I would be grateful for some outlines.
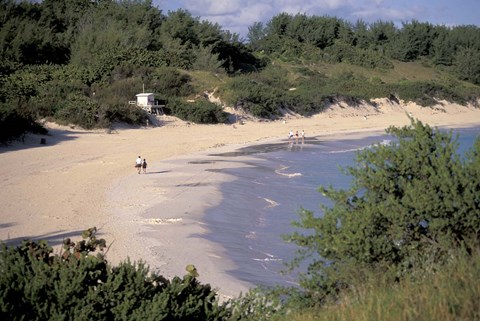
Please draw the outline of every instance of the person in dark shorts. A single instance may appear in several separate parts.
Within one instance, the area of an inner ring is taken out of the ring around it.
[[[142,163],[141,155],[140,157],[139,155],[135,162],[135,167],[137,170],[139,175],[141,173]]]
[[[144,157],[142,164],[143,173],[146,174],[147,164],[147,162],[145,158]]]

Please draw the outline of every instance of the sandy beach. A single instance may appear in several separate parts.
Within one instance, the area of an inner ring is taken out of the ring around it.
[[[443,103],[431,108],[423,108],[413,104],[393,104],[380,99],[376,108],[366,105],[355,108],[339,105],[332,106],[326,111],[308,118],[287,115],[284,120],[262,122],[247,118],[235,125],[203,125],[191,124],[166,116],[159,116],[157,126],[133,128],[117,125],[111,133],[104,130],[90,131],[48,123],[49,136],[27,135],[24,141],[0,147],[0,240],[9,244],[17,244],[24,239],[47,239],[51,245],[59,245],[66,236],[78,241],[82,231],[93,226],[98,227],[100,237],[105,238],[110,246],[107,255],[109,262],[116,264],[128,258],[132,261],[144,261],[154,270],[167,277],[186,274],[186,264],[195,264],[200,274],[199,281],[213,285],[223,297],[232,297],[248,290],[252,285],[243,283],[231,277],[227,272],[232,266],[220,245],[214,244],[201,237],[207,230],[202,221],[202,214],[205,209],[219,203],[222,196],[216,186],[230,178],[215,169],[219,166],[236,166],[227,162],[196,163],[200,156],[215,151],[228,151],[259,142],[285,140],[289,131],[304,130],[307,137],[319,136],[323,139],[334,139],[345,132],[360,135],[381,131],[392,125],[401,126],[409,124],[408,114],[432,126],[461,127],[480,126],[480,108]],[[133,166],[138,155],[148,160],[148,174],[138,174]],[[45,138],[47,144],[40,144],[40,138]]]

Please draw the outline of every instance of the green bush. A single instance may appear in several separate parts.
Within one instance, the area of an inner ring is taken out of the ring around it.
[[[323,53],[322,58],[325,62],[332,63],[337,63],[344,62],[363,67],[374,69],[372,68],[393,69],[393,63],[383,55],[370,49],[365,49],[359,48],[344,42],[345,41],[336,41],[333,45],[326,48]]]
[[[392,280],[401,278],[412,271],[443,264],[455,249],[464,247],[470,252],[474,253],[480,239],[480,200],[477,195],[480,190],[480,138],[476,142],[464,160],[457,153],[457,143],[452,138],[452,134],[433,129],[417,121],[412,120],[412,125],[401,128],[389,128],[386,132],[395,136],[398,141],[389,145],[377,145],[369,149],[358,152],[355,165],[345,170],[353,179],[351,188],[344,190],[336,190],[332,187],[320,187],[319,191],[334,203],[332,207],[322,206],[324,214],[316,217],[312,211],[301,209],[300,221],[293,224],[307,233],[296,232],[284,238],[299,246],[298,257],[290,264],[293,268],[305,260],[309,263],[307,272],[303,274],[300,281],[303,287],[319,299],[335,293],[349,284],[352,270],[364,268],[381,271],[392,276]]]
[[[228,85],[227,90],[233,93],[231,97],[233,105],[241,108],[254,116],[263,118],[268,117],[273,117],[278,116],[281,108],[290,107],[287,101],[285,91],[248,77],[235,77]]]
[[[113,122],[121,122],[134,125],[144,124],[148,118],[148,114],[143,110],[134,106],[125,103],[119,104],[111,105],[105,104],[100,107],[99,113],[99,117],[98,121],[97,126],[104,127],[110,127]]]
[[[10,105],[0,103],[0,124],[1,128],[0,133],[0,143],[7,143],[12,140],[23,136],[27,132],[42,134],[46,134],[47,130],[38,123],[36,121],[31,115],[22,115],[18,114],[17,110],[13,109]]]
[[[75,124],[80,126],[86,129],[90,129],[95,128],[98,122],[99,118],[99,111],[100,107],[98,103],[90,98],[83,95],[77,94],[72,94],[67,96],[67,98],[60,106],[54,117],[62,123],[67,124]]]
[[[296,321],[326,321],[335,320],[340,321],[363,320],[402,321],[413,320],[432,320],[441,321],[464,320],[480,320],[480,308],[477,301],[480,296],[480,288],[478,280],[480,276],[480,256],[474,256],[466,255],[460,251],[442,268],[432,273],[425,273],[420,279],[408,278],[397,283],[393,284],[380,273],[371,273],[356,280],[355,286],[343,294],[340,300],[326,306],[307,309],[295,309],[286,316],[280,317],[275,320]]]
[[[177,99],[170,99],[166,107],[164,108],[165,112],[175,116],[183,120],[203,124],[212,124],[223,123],[227,121],[227,117],[226,113],[222,110],[221,106],[219,106],[206,100],[198,100],[194,102],[188,102],[183,100]]]
[[[190,76],[184,72],[179,72],[176,68],[168,67],[162,67],[156,69],[151,75],[149,79],[148,88],[150,88],[155,92],[161,95],[166,98],[172,97],[185,96],[190,96],[193,92],[193,87],[191,83],[192,80]]]
[[[182,278],[176,277],[170,281],[152,272],[141,262],[133,265],[128,260],[115,267],[110,267],[102,252],[106,245],[105,240],[96,238],[96,229],[92,228],[83,233],[83,240],[75,243],[68,239],[64,240],[64,251],[60,254],[52,255],[53,249],[44,241],[37,242],[25,241],[18,247],[1,246],[0,253],[0,317],[4,320],[143,320],[224,320],[230,314],[226,306],[219,304],[216,293],[208,284],[204,285],[199,283],[193,274],[187,274]]]
[[[464,95],[459,87],[446,86],[438,82],[431,81],[427,82],[419,81],[410,81],[406,80],[390,86],[390,91],[395,92],[397,97],[406,101],[412,101],[417,103],[422,106],[431,106],[437,103],[437,99],[460,103],[461,104],[465,104],[469,97]]]

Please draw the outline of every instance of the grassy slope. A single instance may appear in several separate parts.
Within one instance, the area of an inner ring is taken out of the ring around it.
[[[363,320],[367,321],[371,320],[394,321],[421,320],[429,321],[480,320],[480,307],[478,303],[480,298],[480,256],[477,255],[470,259],[461,257],[454,260],[440,271],[430,273],[417,280],[405,280],[395,285],[383,283],[381,276],[371,276],[369,280],[362,282],[358,281],[358,286],[342,298],[341,302],[319,309],[291,315],[281,320],[295,321],[324,320],[350,321]]]
[[[385,83],[397,83],[403,80],[418,81],[427,81],[432,80],[444,83],[449,83],[455,78],[446,71],[438,68],[434,68],[424,65],[419,62],[404,62],[394,61],[394,69],[370,69],[344,63],[334,64],[320,63],[294,64],[277,60],[274,64],[288,71],[288,77],[285,82],[293,83],[301,77],[306,77],[306,72],[323,74],[327,77],[334,77],[343,73],[352,73],[367,79],[378,79]],[[230,78],[224,74],[214,74],[209,72],[199,71],[193,71],[188,73],[192,78],[192,80],[196,93],[201,94],[206,91],[210,92],[229,81]],[[468,87],[479,87],[470,83],[454,80],[458,84]]]

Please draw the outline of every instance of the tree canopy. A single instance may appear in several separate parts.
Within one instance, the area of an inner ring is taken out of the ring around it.
[[[336,17],[281,13],[264,23],[256,22],[250,27],[246,42],[237,34],[224,30],[216,23],[201,20],[182,9],[165,13],[150,0],[89,0],[27,1],[1,0],[0,7],[0,121],[7,131],[1,133],[0,140],[5,141],[27,130],[35,130],[35,120],[45,118],[65,123],[72,123],[86,128],[105,127],[118,120],[136,124],[144,122],[147,115],[128,107],[127,103],[143,86],[154,92],[164,88],[181,87],[161,93],[161,100],[179,101],[202,95],[204,91],[217,90],[224,95],[223,100],[258,117],[275,118],[286,108],[305,116],[320,111],[337,96],[353,101],[387,97],[409,100],[425,105],[433,104],[437,98],[463,103],[477,103],[480,87],[466,83],[480,84],[480,29],[475,26],[439,26],[417,21],[406,22],[398,29],[392,22],[380,21],[370,24],[360,21],[353,24]],[[417,62],[435,69],[435,73],[448,73],[450,78],[439,82],[404,79],[393,84],[366,78],[360,72],[350,76],[326,73],[321,66],[344,64],[385,73],[394,68],[396,62]],[[192,121],[224,121],[220,108],[203,101],[185,108],[166,109]],[[187,75],[196,72],[208,72],[219,81],[208,86],[194,86]],[[280,83],[270,69],[275,65],[286,76]],[[284,93],[286,84],[299,90],[295,92]],[[256,83],[261,92],[249,85],[250,79]],[[176,73],[161,74],[172,68],[177,69]],[[165,79],[171,80],[171,84],[165,84]]]

